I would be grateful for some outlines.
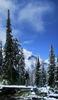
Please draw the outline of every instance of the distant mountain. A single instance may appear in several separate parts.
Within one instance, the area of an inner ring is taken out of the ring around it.
[[[29,51],[25,49],[23,49],[25,60],[26,70],[29,70],[31,73],[32,69],[33,71],[36,65],[37,57],[38,56],[33,55],[32,52]],[[47,70],[49,62],[49,60],[48,59],[44,61],[45,60],[42,60],[39,56],[40,63],[42,67],[42,65],[43,63],[46,70]]]
[[[37,57],[33,55],[31,55],[28,59],[28,60],[32,60],[36,59],[37,61]]]

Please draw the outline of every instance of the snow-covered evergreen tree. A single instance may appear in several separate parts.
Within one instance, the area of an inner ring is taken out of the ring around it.
[[[8,16],[7,20],[7,24],[6,28],[7,26],[6,33],[6,41],[4,49],[5,54],[4,52],[4,54],[5,58],[4,56],[3,70],[3,78],[7,80],[9,84],[16,84],[17,78],[16,77],[17,73],[14,67],[14,46],[13,37],[11,33],[12,33],[10,19],[10,11],[8,9]]]
[[[14,64],[15,68],[18,73],[19,76],[17,76],[18,82],[18,84],[23,85],[25,84],[25,62],[24,58],[23,49],[21,45],[20,41],[19,41],[16,39],[12,40],[14,41],[14,52],[13,50],[14,54]],[[19,78],[18,79],[18,77],[19,77]]]
[[[46,71],[44,67],[44,63],[42,63],[42,72],[41,77],[42,83],[41,81],[42,85],[43,87],[46,83]]]
[[[19,53],[19,43],[17,39],[13,39],[13,43],[15,44],[13,46],[14,50],[13,51],[14,55],[13,53],[14,57],[14,66],[17,70],[19,63],[19,57],[18,59]]]
[[[38,57],[37,61],[35,74],[35,85],[39,87],[41,86],[41,70],[39,58]]]
[[[19,48],[19,81],[21,82],[18,82],[22,85],[26,84],[25,83],[25,61],[23,52],[23,48],[21,48],[23,47]]]
[[[50,56],[49,61],[48,74],[48,84],[50,87],[54,87],[55,83],[55,79],[54,75],[55,71],[55,56],[53,46],[51,44]]]

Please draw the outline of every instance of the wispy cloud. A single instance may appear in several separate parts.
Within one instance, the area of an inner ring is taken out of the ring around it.
[[[27,40],[22,43],[26,45],[27,43],[27,45],[32,43],[34,41],[32,40]]]
[[[14,9],[16,8],[14,3],[10,0],[0,0],[0,12],[5,13],[8,9],[12,10],[16,10]]]
[[[15,4],[10,0],[0,0],[0,40],[2,40],[3,44],[4,45],[6,38],[6,22],[7,16],[6,18],[8,9],[10,9],[11,15],[11,20],[12,18],[15,22],[14,17],[15,16],[13,16],[16,8]],[[15,29],[14,28],[13,32],[17,33],[17,30]],[[15,31],[14,32],[14,30],[15,30]]]
[[[17,8],[16,7],[15,3],[13,1],[9,0],[0,0],[0,27],[4,27],[5,29],[6,24],[5,26],[6,22],[5,24],[7,17],[7,12],[9,8],[11,14],[12,15],[10,15],[13,22],[14,22],[15,22],[14,18],[14,13]],[[13,20],[14,20],[14,21],[13,21]]]
[[[18,4],[14,4],[16,3],[12,1],[14,0],[0,0],[0,29],[1,27],[0,32],[1,33],[4,34],[5,37],[5,33],[4,30],[6,25],[5,22],[7,20],[3,20],[7,18],[6,15],[7,17],[7,10],[10,9],[11,15],[12,25],[13,23],[16,28],[18,25],[18,28],[13,30],[13,32],[14,36],[18,37],[19,33],[20,35],[24,32],[21,30],[20,31],[19,23],[20,25],[24,22],[28,22],[25,24],[30,24],[32,28],[36,31],[41,32],[45,30],[45,23],[43,19],[43,16],[47,13],[51,13],[53,10],[53,4],[49,2],[44,2],[46,3],[36,1],[36,3],[32,2],[30,2],[34,0],[31,0],[31,1],[25,4],[25,2],[22,2],[21,5],[18,1]],[[24,44],[28,44],[33,42],[31,41],[26,41],[28,40],[24,41]],[[3,38],[1,34],[0,34],[1,36],[1,40]],[[5,39],[2,40],[5,41]],[[24,27],[23,25],[22,27]]]
[[[53,8],[50,3],[44,2],[46,3],[39,2],[41,3],[36,4],[38,3],[33,4],[35,3],[29,3],[27,4],[20,10],[19,15],[19,20],[22,24],[24,21],[27,22],[32,25],[33,28],[37,31],[44,31],[45,27],[44,28],[45,24],[43,19],[44,15],[44,14],[52,12],[53,9],[51,8]]]

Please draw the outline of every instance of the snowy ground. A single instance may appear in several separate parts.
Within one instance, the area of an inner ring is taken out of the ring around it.
[[[0,89],[2,89],[4,87],[9,88],[7,87],[11,88],[15,88],[26,89],[26,91],[29,87],[30,91],[29,94],[27,91],[25,94],[21,95],[22,100],[26,100],[30,99],[32,100],[33,97],[38,98],[40,100],[41,100],[42,97],[42,100],[54,100],[58,100],[58,95],[58,94],[55,93],[51,91],[49,87],[43,87],[39,88],[31,86],[24,86],[20,85],[22,86],[16,85],[0,85]],[[33,89],[35,88],[39,89],[37,90],[41,92],[39,93],[46,93],[48,95],[46,96],[40,95],[36,95],[36,94]],[[26,99],[23,99],[24,98]],[[29,99],[27,99],[27,98],[28,98]],[[57,99],[56,99],[56,98],[57,98]]]
[[[32,100],[32,98],[38,98],[40,100],[58,100],[58,99],[55,98],[58,97],[58,94],[55,93],[51,91],[49,91],[49,87],[42,87],[37,89],[40,91],[42,92],[40,93],[47,93],[47,96],[43,97],[45,96],[36,95],[36,93],[32,90],[34,89],[30,89],[33,91],[31,91],[28,93],[29,92],[25,93],[25,96],[24,93],[21,97],[22,100],[29,100],[28,99]],[[55,96],[53,97],[48,97],[50,96]],[[33,88],[33,87],[32,86],[32,88]],[[24,98],[25,99],[23,99],[23,98]]]
[[[58,99],[54,98],[50,98],[44,97],[45,100],[58,100]]]

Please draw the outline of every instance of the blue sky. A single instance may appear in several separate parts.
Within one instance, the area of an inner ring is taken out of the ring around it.
[[[22,47],[30,51],[34,54],[36,55],[40,55],[41,58],[46,59],[49,55],[50,45],[52,44],[54,47],[55,53],[57,57],[58,53],[58,0],[0,0],[0,40],[2,40],[4,44],[5,40],[5,36],[6,32],[5,33],[6,27],[7,11],[9,9],[10,9],[11,17],[12,33],[15,36],[13,37],[17,37],[22,43]]]

